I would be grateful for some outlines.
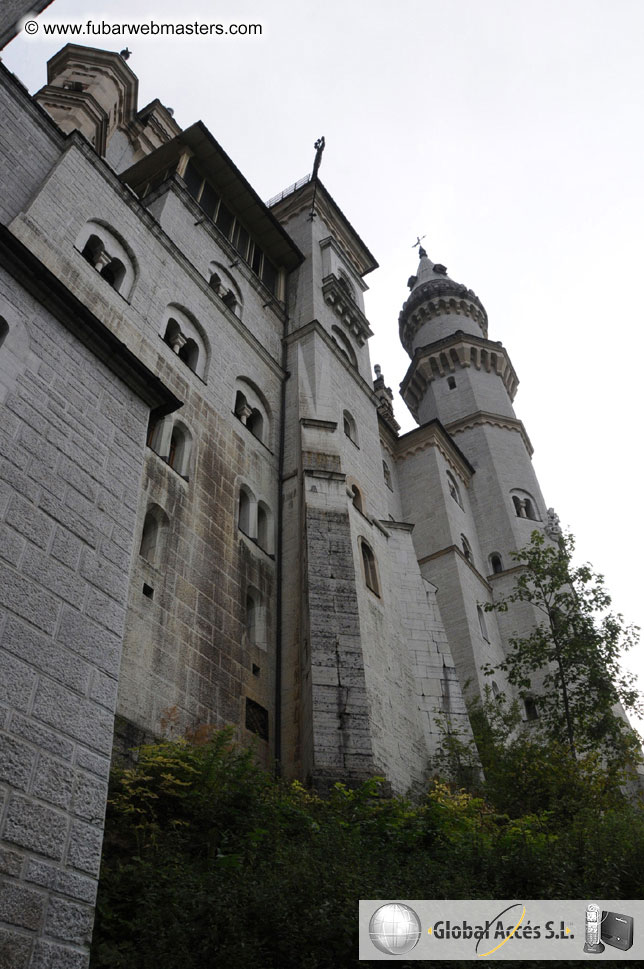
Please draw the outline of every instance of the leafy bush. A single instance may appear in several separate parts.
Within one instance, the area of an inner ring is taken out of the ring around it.
[[[113,770],[92,955],[92,969],[298,969],[334,969],[358,966],[357,905],[359,898],[642,897],[644,862],[644,819],[640,808],[581,773],[570,782],[566,810],[555,808],[569,764],[554,757],[543,780],[538,780],[544,766],[511,754],[506,773],[520,772],[521,798],[533,782],[540,789],[529,811],[520,811],[509,795],[508,777],[493,777],[488,792],[474,794],[437,779],[421,802],[385,796],[378,777],[353,790],[338,783],[325,800],[297,783],[277,782],[255,766],[250,752],[236,748],[226,730],[199,744],[181,740],[142,747],[136,766]]]

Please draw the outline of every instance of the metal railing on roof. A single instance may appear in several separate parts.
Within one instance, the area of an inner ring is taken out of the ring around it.
[[[266,203],[269,208],[276,204],[306,184],[311,180],[311,174],[308,174],[272,198]]]

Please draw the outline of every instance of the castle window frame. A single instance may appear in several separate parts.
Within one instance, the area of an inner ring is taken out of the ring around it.
[[[273,518],[272,513],[268,505],[262,500],[257,501],[257,535],[256,540],[259,547],[269,555],[273,555]]]
[[[358,541],[359,545],[361,558],[364,582],[367,588],[375,595],[381,599],[381,587],[378,572],[377,560],[371,547],[364,538],[360,537]]]
[[[210,360],[210,353],[209,342],[201,326],[188,310],[175,304],[168,304],[165,310],[161,327],[159,333],[164,342],[185,365],[189,369],[205,383]]]
[[[493,552],[489,557],[490,566],[493,574],[499,574],[504,571],[502,557],[499,552]]]
[[[477,604],[477,612],[481,634],[484,640],[489,643],[490,639],[487,625],[484,612],[480,604]]]
[[[187,481],[189,478],[190,462],[192,446],[192,435],[184,423],[180,421],[174,421],[170,437],[169,450],[167,458],[167,464]]]
[[[461,541],[462,552],[466,560],[473,566],[473,555],[471,546],[468,540],[464,534],[460,535]]]
[[[537,506],[531,494],[527,491],[516,489],[510,493],[516,517],[537,522],[542,521],[537,511]]]
[[[365,508],[363,495],[359,487],[354,483],[351,487],[351,498],[353,506],[364,516],[365,514]]]
[[[268,710],[255,701],[246,696],[245,713],[245,725],[246,729],[255,734],[262,740],[268,742],[269,740],[269,715]]]
[[[4,317],[0,317],[0,348],[1,348],[9,334],[10,329],[9,325]]]
[[[144,520],[139,548],[139,556],[152,565],[157,567],[161,559],[166,534],[170,521],[168,515],[157,503],[148,506]]]
[[[243,376],[239,376],[236,381],[235,400],[233,411],[235,416],[249,431],[254,438],[270,450],[271,425],[269,404],[264,395],[253,381]]]
[[[243,484],[239,488],[237,521],[239,530],[247,537],[251,539],[255,539],[256,529],[256,508],[257,504],[255,496],[251,490],[247,485]]]
[[[393,492],[392,474],[388,464],[384,459],[382,462],[383,476],[386,486]]]
[[[458,484],[453,474],[447,470],[446,475],[449,492],[452,498],[459,506],[462,510],[464,508],[459,485]]]
[[[89,220],[82,228],[76,239],[75,248],[80,254],[114,290],[125,299],[129,301],[138,275],[138,263],[132,251],[123,238],[113,229],[100,220]]]
[[[355,420],[349,411],[345,410],[343,412],[343,428],[345,436],[357,447],[359,447],[358,440],[357,426]]]

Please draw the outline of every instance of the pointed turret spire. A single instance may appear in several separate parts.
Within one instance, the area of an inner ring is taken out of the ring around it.
[[[419,247],[419,255],[420,259],[416,276],[411,276],[408,281],[408,286],[411,291],[421,285],[434,279],[443,278],[447,277],[447,271],[445,266],[441,264],[434,264],[429,257],[423,246]]]

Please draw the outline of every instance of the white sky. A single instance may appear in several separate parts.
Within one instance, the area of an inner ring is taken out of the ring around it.
[[[327,138],[320,177],[383,267],[368,276],[367,313],[374,331],[370,354],[395,392],[410,362],[398,341],[397,317],[418,259],[411,245],[420,233],[431,259],[445,264],[451,277],[475,290],[489,313],[489,337],[506,345],[521,382],[515,405],[535,448],[534,462],[546,501],[576,536],[579,556],[604,573],[615,604],[628,620],[644,627],[644,599],[638,563],[642,544],[641,375],[644,292],[639,292],[644,228],[644,56],[644,3],[636,0],[450,0],[328,0],[315,4],[283,0],[155,0],[154,4],[137,0],[56,0],[38,21],[179,22],[262,23],[263,37],[176,38],[84,36],[74,42],[113,50],[132,49],[129,65],[139,77],[139,107],[156,97],[171,107],[180,126],[202,119],[265,200],[311,170],[315,138]],[[65,41],[44,39],[41,30],[34,38],[19,36],[2,58],[33,93],[46,82],[45,62]],[[644,683],[642,647],[626,661]],[[415,425],[398,397],[395,414],[405,431]]]

